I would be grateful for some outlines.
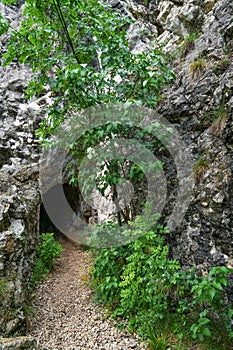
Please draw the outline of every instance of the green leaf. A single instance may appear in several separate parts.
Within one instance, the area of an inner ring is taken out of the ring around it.
[[[214,280],[212,283],[212,284],[215,288],[219,290],[223,290],[223,288],[221,284],[221,283],[218,282]]]
[[[205,317],[202,317],[202,318],[198,320],[198,323],[203,326],[204,325],[209,323],[210,321],[211,320]]]
[[[210,337],[211,335],[211,333],[209,329],[210,328],[204,327],[202,331],[202,334],[205,336]]]
[[[212,289],[209,289],[209,293],[211,297],[212,301],[213,300],[216,293],[216,290],[214,288],[210,288]]]

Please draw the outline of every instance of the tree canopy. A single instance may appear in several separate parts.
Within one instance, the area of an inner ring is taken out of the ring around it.
[[[7,52],[3,55],[4,64],[8,64],[17,59],[20,63],[29,65],[34,73],[34,78],[29,82],[27,93],[28,98],[42,96],[47,89],[52,93],[53,103],[48,110],[48,117],[43,122],[37,132],[38,137],[43,141],[47,141],[48,137],[60,125],[74,113],[92,106],[113,103],[136,103],[137,105],[155,108],[158,101],[161,88],[174,79],[174,74],[167,66],[166,58],[160,50],[153,47],[142,53],[135,54],[131,52],[126,30],[133,20],[113,10],[107,2],[99,0],[26,0],[23,11],[23,17],[20,27],[16,30],[2,17],[0,23],[0,33],[6,32],[10,27],[10,37]],[[79,140],[68,145],[68,149],[74,161],[69,164],[72,169],[71,183],[76,186],[78,174],[75,168],[74,164],[80,163],[89,148],[93,147],[108,137],[120,136],[124,138],[136,137],[145,141],[145,133],[138,130],[132,134],[130,124],[123,126],[106,120],[106,124],[87,131]],[[116,185],[120,184],[123,169],[126,165],[126,159],[116,159],[106,164],[108,172],[97,181],[97,188],[103,194],[108,185],[112,186],[112,191],[116,192]],[[127,163],[129,168],[127,172],[127,179],[143,179],[142,171],[135,164]],[[6,4],[11,4],[17,1],[9,0],[2,0]]]

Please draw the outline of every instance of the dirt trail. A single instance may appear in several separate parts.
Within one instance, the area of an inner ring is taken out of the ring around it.
[[[35,311],[34,320],[32,326],[32,334],[39,339],[40,346],[44,350],[85,350],[89,349],[114,350],[139,349],[145,349],[138,338],[114,327],[114,321],[105,318],[103,310],[92,301],[92,294],[91,290],[86,283],[91,264],[91,259],[89,253],[78,246],[74,246],[71,242],[64,238],[59,238],[60,242],[64,248],[62,256],[56,263],[56,267],[44,283],[38,287],[35,294],[34,307]]]

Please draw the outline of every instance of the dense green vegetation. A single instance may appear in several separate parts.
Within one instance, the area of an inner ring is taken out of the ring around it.
[[[54,235],[53,233],[45,233],[41,235],[41,241],[37,247],[37,256],[35,260],[34,265],[33,274],[31,282],[33,287],[35,287],[37,283],[50,273],[51,270],[53,269],[55,260],[60,257],[60,255],[63,249],[59,243],[55,240]]]
[[[40,97],[48,91],[52,93],[53,103],[48,110],[48,117],[41,125],[37,135],[45,147],[50,147],[50,135],[73,115],[89,107],[102,104],[119,103],[124,104],[126,109],[129,104],[155,109],[161,88],[174,79],[174,75],[166,64],[166,58],[161,51],[153,48],[141,54],[132,54],[126,36],[126,29],[131,20],[111,11],[107,4],[96,0],[45,0],[26,0],[24,15],[20,28],[12,30],[7,52],[3,59],[7,65],[16,59],[22,64],[29,64],[35,74],[27,89],[28,97]],[[190,337],[197,341],[204,341],[203,349],[230,349],[233,334],[232,325],[233,312],[226,300],[227,275],[231,271],[225,267],[214,267],[206,276],[200,276],[193,270],[183,271],[177,261],[168,259],[168,248],[165,243],[166,228],[158,224],[157,215],[148,217],[129,215],[125,212],[120,211],[116,221],[119,225],[128,224],[123,233],[135,238],[128,245],[112,248],[95,250],[95,259],[92,275],[93,287],[98,298],[110,308],[112,314],[117,320],[118,325],[127,324],[130,329],[135,330],[149,341],[153,349],[187,349]],[[132,137],[153,148],[150,133],[132,127],[129,122],[124,125],[107,120],[104,124],[85,131],[80,138],[68,144],[67,149],[72,159],[68,166],[71,176],[70,182],[73,186],[77,186],[78,173],[77,169],[90,148],[94,147],[107,138],[119,137],[128,139]],[[103,195],[109,185],[114,196],[116,187],[122,180],[122,175],[127,164],[126,180],[143,181],[143,172],[138,166],[119,157],[104,164],[107,170],[104,176],[95,178],[97,190]],[[38,250],[38,258],[35,263],[33,284],[52,268],[54,259],[59,256],[61,249],[54,241],[53,235],[42,236],[42,242]],[[1,15],[0,20],[0,35],[7,31],[10,24]],[[187,39],[183,50],[185,54],[193,44],[196,35]],[[116,223],[106,223],[103,230],[111,232]],[[162,168],[160,163],[150,165],[156,171]],[[7,4],[16,2],[12,0],[3,0]],[[199,175],[201,163],[196,170]],[[103,227],[97,227],[99,234]],[[78,121],[82,123],[82,113]],[[86,174],[86,179],[94,174]]]
[[[125,236],[133,233],[139,238],[129,244],[120,247],[95,251],[95,259],[92,274],[92,284],[98,300],[107,305],[110,310],[111,316],[117,319],[117,325],[127,325],[130,330],[137,331],[143,338],[147,339],[152,349],[231,349],[233,334],[233,327],[232,322],[233,310],[227,301],[226,290],[228,284],[227,277],[231,270],[223,266],[214,267],[205,275],[197,274],[193,268],[183,272],[178,261],[168,259],[168,248],[165,242],[166,229],[157,223],[157,218],[152,216],[149,219],[139,215],[135,221],[129,224],[129,228],[124,232]],[[150,220],[155,223],[152,229]]]
[[[160,50],[152,48],[146,52],[132,55],[126,36],[126,28],[133,21],[115,12],[105,3],[97,0],[81,1],[67,0],[61,2],[57,0],[44,1],[26,0],[24,12],[25,17],[18,30],[12,30],[7,52],[3,57],[4,63],[8,64],[17,58],[20,63],[28,63],[36,74],[27,88],[27,97],[40,96],[49,90],[53,96],[53,103],[49,108],[48,117],[41,125],[37,133],[43,145],[49,147],[50,140],[49,136],[65,121],[82,110],[92,106],[120,103],[126,106],[133,104],[140,106],[155,107],[162,87],[174,79],[174,74],[166,65],[167,59]],[[67,143],[66,147],[72,159],[68,165],[71,177],[70,181],[73,186],[77,186],[79,166],[89,150],[101,142],[116,137],[128,139],[132,137],[145,142],[145,134],[142,130],[134,131],[130,123],[124,125],[107,119],[101,126],[87,129],[80,138]],[[122,180],[123,169],[126,168],[126,160],[121,157],[108,161],[101,166],[108,168],[106,174],[97,180],[97,189],[103,194],[107,187],[111,186],[113,198],[117,198],[116,187]],[[142,173],[137,164],[127,164],[128,169],[126,179],[136,180],[143,177]],[[132,203],[125,211],[119,210],[118,221],[120,225],[132,218],[127,212],[136,212]],[[82,116],[76,118],[76,124],[83,124]],[[97,174],[85,174],[84,180],[89,179]],[[3,19],[1,30],[8,29]],[[15,1],[3,0],[7,4]]]
[[[72,112],[94,105],[102,103],[133,101],[152,107],[156,105],[159,89],[174,78],[172,71],[167,68],[164,56],[159,50],[152,49],[140,54],[132,54],[126,36],[126,27],[131,21],[118,13],[112,12],[107,4],[96,0],[82,1],[66,0],[61,2],[57,0],[41,1],[27,0],[24,12],[26,19],[22,21],[21,28],[12,31],[7,53],[3,57],[6,64],[17,58],[21,63],[29,63],[34,72],[39,72],[29,85],[28,90],[28,96],[38,96],[44,92],[46,85],[56,98],[50,110],[49,118],[41,129],[40,137],[44,138],[47,132],[53,130],[64,118],[66,114]],[[4,20],[1,31],[7,28]],[[4,3],[13,2],[4,0]]]

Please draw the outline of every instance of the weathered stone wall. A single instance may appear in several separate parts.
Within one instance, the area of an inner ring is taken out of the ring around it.
[[[207,269],[211,265],[226,264],[233,267],[233,179],[232,175],[233,167],[233,125],[232,121],[233,109],[233,21],[233,3],[229,0],[183,0],[166,1],[152,0],[148,2],[127,0],[123,2],[142,26],[154,26],[153,36],[142,36],[140,31],[130,38],[133,45],[139,52],[150,39],[150,44],[164,42],[164,51],[170,55],[170,63],[177,76],[176,81],[162,92],[161,101],[157,109],[158,113],[166,118],[176,126],[189,148],[190,152],[194,157],[193,175],[195,179],[195,187],[193,193],[193,198],[182,225],[173,232],[169,239],[173,258],[179,259],[183,265],[196,265],[203,269]],[[168,204],[164,214],[170,214],[176,191],[170,185],[171,191],[168,198]]]
[[[30,300],[30,294],[29,283],[32,272],[33,261],[35,254],[35,247],[38,242],[38,233],[40,196],[38,184],[38,148],[37,143],[34,139],[34,132],[37,116],[33,103],[27,104],[24,93],[30,74],[28,69],[15,63],[6,68],[0,67],[0,121],[1,125],[0,132],[0,314],[0,335],[22,334],[26,330],[28,314],[28,304]],[[5,8],[4,12],[12,22],[17,23],[18,19],[18,12],[13,8]],[[1,55],[4,51],[7,36],[1,37]],[[19,342],[8,348],[20,349]],[[0,346],[4,350],[8,343]],[[3,10],[3,4],[0,9]]]
[[[233,4],[231,0],[185,0],[163,1],[155,0],[147,1],[111,0],[113,7],[117,10],[132,14],[137,22],[129,27],[128,34],[133,51],[142,51],[152,43],[165,42],[164,50],[171,56],[170,63],[177,75],[176,82],[163,91],[158,111],[178,128],[195,159],[194,168],[195,185],[192,202],[181,225],[171,235],[169,240],[173,257],[177,258],[185,265],[196,265],[205,270],[211,265],[222,264],[233,265],[233,183],[232,178],[233,160],[233,131],[232,120],[233,98],[232,94],[233,74],[232,58]],[[45,97],[36,102],[26,102],[24,93],[30,74],[28,68],[15,63],[6,68],[0,67],[0,215],[0,334],[24,333],[26,325],[26,313],[29,291],[28,284],[31,274],[38,234],[40,196],[38,184],[38,152],[37,143],[34,138],[34,131],[44,113]],[[20,16],[16,7],[12,6],[3,10],[16,27]],[[176,189],[171,185],[168,200],[168,204],[164,214],[170,213]],[[1,38],[0,56],[4,52],[7,36]],[[195,40],[187,42],[185,38],[197,32]],[[168,160],[167,169],[173,169]]]

